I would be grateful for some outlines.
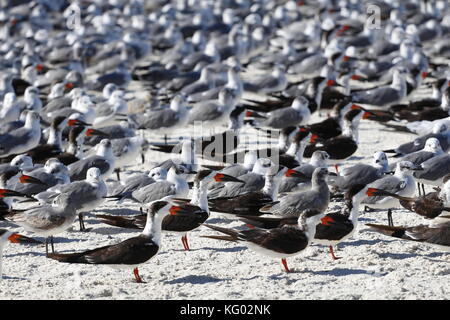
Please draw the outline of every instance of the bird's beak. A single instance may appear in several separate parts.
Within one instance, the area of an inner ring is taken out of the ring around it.
[[[410,169],[416,171],[421,171],[425,169],[420,165],[417,165],[413,167]]]
[[[333,218],[329,216],[326,216],[320,219],[321,223],[322,224],[328,226],[332,223],[335,222]]]
[[[101,131],[96,129],[91,128],[86,131],[86,136],[91,136],[96,135],[100,136],[109,137],[109,135]]]
[[[12,243],[22,243],[20,244],[29,243],[37,243],[42,244],[42,242],[25,236],[15,233],[8,237],[8,240]]]
[[[169,210],[169,214],[173,216],[187,216],[192,215],[192,212],[188,209],[186,207],[182,206],[173,205]]]
[[[245,182],[236,178],[232,176],[220,173],[218,173],[214,176],[214,180],[217,182],[230,182],[245,183]]]
[[[285,176],[288,177],[305,178],[307,177],[302,173],[293,169],[290,169],[286,171]]]
[[[250,117],[257,118],[265,119],[268,117],[261,115],[261,114],[254,111],[249,110],[248,112],[247,110],[245,115],[246,117]]]
[[[0,198],[9,197],[28,197],[28,196],[24,194],[13,190],[5,189],[0,189]]]
[[[44,182],[37,178],[31,176],[25,175],[23,175],[19,177],[20,184],[21,183],[31,183],[43,185],[48,186],[48,184]]]
[[[68,120],[68,126],[82,125],[85,126],[91,126],[91,124],[89,124],[83,121],[76,119],[72,119]]]

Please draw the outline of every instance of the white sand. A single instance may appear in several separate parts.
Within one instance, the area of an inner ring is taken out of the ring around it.
[[[7,299],[447,299],[449,295],[450,254],[422,244],[392,239],[369,231],[363,223],[375,223],[388,224],[385,211],[361,214],[358,231],[352,239],[339,245],[335,253],[343,259],[332,261],[327,247],[314,244],[297,256],[288,259],[288,265],[296,272],[285,274],[279,260],[262,256],[247,249],[241,244],[227,243],[199,237],[213,232],[204,227],[188,234],[191,252],[184,252],[179,236],[168,233],[163,234],[163,248],[155,258],[140,268],[140,272],[146,284],[135,284],[131,270],[115,270],[105,266],[87,265],[72,265],[46,259],[44,247],[33,245],[9,245],[5,248],[3,266],[4,279],[0,283],[0,299]],[[133,236],[138,232],[107,226],[96,221],[94,213],[122,214],[127,213],[134,214],[130,207],[120,206],[108,202],[88,216],[86,227],[94,229],[84,234],[78,231],[78,223],[74,223],[74,231],[68,231],[56,237],[56,250],[62,252],[79,251],[115,243]],[[369,162],[373,152],[394,147],[400,143],[409,141],[414,135],[384,131],[382,126],[374,122],[361,120],[360,147],[351,162]],[[426,222],[421,218],[403,209],[393,213],[394,224],[410,226]],[[146,165],[131,165],[130,170],[150,169],[157,161],[166,159],[167,155],[148,151]],[[218,219],[217,214],[213,213],[209,221],[225,227],[242,227],[240,221]],[[24,232],[10,224],[0,223],[14,231]],[[331,203],[330,210],[339,204]],[[246,132],[255,132],[248,127]]]

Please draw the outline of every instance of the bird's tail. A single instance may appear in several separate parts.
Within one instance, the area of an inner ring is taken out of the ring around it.
[[[79,252],[81,253],[60,254],[62,253],[50,253],[48,254],[48,258],[62,262],[69,263],[87,263],[84,252]]]
[[[118,227],[122,228],[137,229],[143,229],[136,223],[136,219],[133,219],[136,217],[128,216],[116,216],[100,214],[96,214],[97,218],[101,219],[101,223],[102,222],[109,225]],[[145,224],[145,219],[144,222]]]
[[[204,226],[222,233],[226,234],[228,236],[203,236],[201,237],[216,239],[220,240],[233,241],[237,241],[238,239],[238,232],[235,231],[230,229],[219,227],[207,224],[204,224]]]
[[[391,226],[372,224],[365,224],[377,232],[388,236],[399,238],[403,238],[404,234],[405,234],[406,228],[404,227],[395,226]]]

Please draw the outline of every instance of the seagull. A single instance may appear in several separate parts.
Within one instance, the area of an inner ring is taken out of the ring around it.
[[[73,163],[68,166],[71,181],[75,181],[85,179],[87,170],[92,167],[96,167],[100,169],[103,179],[108,178],[113,171],[115,166],[115,158],[113,153],[111,141],[108,139],[103,139],[96,147],[96,155],[89,156]]]
[[[128,239],[119,243],[77,253],[61,254],[49,254],[49,258],[62,262],[69,263],[96,264],[107,265],[114,268],[132,268],[137,283],[144,283],[139,274],[138,266],[148,261],[158,254],[161,246],[161,230],[162,222],[165,216],[182,214],[180,207],[173,205],[166,201],[155,201],[150,206],[147,212],[147,218],[144,230],[140,235]]]
[[[62,194],[68,195],[71,202],[71,205],[79,214],[80,231],[85,231],[86,229],[84,225],[83,213],[95,209],[104,202],[107,194],[107,187],[102,177],[100,169],[96,167],[90,167],[87,171],[85,180],[80,181],[76,181],[66,184],[55,186],[44,193],[38,194],[34,197],[44,203],[48,202]]]
[[[330,194],[326,180],[329,171],[325,168],[316,168],[313,173],[311,185],[311,189],[301,192],[289,194],[279,199],[279,203],[268,205],[260,209],[261,212],[268,213],[278,216],[297,216],[306,210],[311,210],[318,213],[323,213],[327,209],[330,199]]]
[[[11,155],[24,153],[34,148],[39,144],[41,136],[40,119],[39,115],[36,111],[32,111],[27,114],[24,126],[22,127],[4,134],[0,135],[0,159]]]
[[[372,163],[371,165],[360,163],[344,168],[340,171],[338,176],[330,176],[329,183],[332,186],[340,190],[346,190],[353,185],[362,184],[364,185],[369,184],[383,177],[389,171],[388,160],[384,152],[380,151],[374,153]]]
[[[377,232],[388,236],[406,240],[414,241],[429,244],[435,248],[450,252],[450,220],[436,224],[430,225],[420,225],[412,227],[387,226],[374,224],[365,224],[373,230]]]
[[[22,227],[26,230],[33,233],[46,237],[46,254],[48,257],[48,245],[49,239],[54,253],[53,236],[63,232],[71,226],[76,217],[76,211],[74,205],[71,201],[70,196],[66,194],[61,194],[55,198],[51,204],[46,204],[33,207],[26,210],[12,210],[3,216],[6,220]]]
[[[379,179],[368,185],[369,188],[374,188],[379,189],[400,195],[401,196],[410,197],[414,195],[415,191],[415,180],[413,176],[413,171],[419,170],[423,170],[421,166],[418,166],[408,161],[401,161],[397,163],[394,175],[388,175],[380,179]],[[361,203],[371,208],[382,209],[388,209],[388,220],[390,225],[393,225],[392,216],[392,208],[396,208],[400,206],[398,199],[387,196],[368,196]]]

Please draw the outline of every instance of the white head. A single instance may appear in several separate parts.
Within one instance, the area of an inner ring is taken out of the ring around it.
[[[244,161],[243,166],[248,170],[252,170],[258,158],[257,157],[257,152],[254,150],[250,150],[252,151],[247,152],[244,157]]]
[[[118,89],[117,85],[113,83],[109,83],[105,85],[102,91],[102,94],[105,99],[109,99],[112,93]]]
[[[442,122],[438,122],[434,124],[433,127],[432,133],[435,134],[443,133],[449,130],[446,124]]]
[[[436,153],[442,153],[443,151],[440,144],[439,140],[433,137],[427,139],[423,150],[426,151]]]
[[[12,106],[17,100],[17,98],[14,92],[9,92],[5,94],[3,101],[3,108],[7,108]]]
[[[256,173],[261,175],[265,175],[267,171],[268,170],[272,168],[274,164],[273,163],[270,159],[266,158],[259,158],[261,159],[257,159],[253,167],[252,173]]]
[[[159,167],[154,167],[156,168],[151,169],[148,175],[148,176],[156,181],[161,181],[166,180],[167,176],[167,172],[168,173],[166,169]]]
[[[375,152],[373,156],[373,162],[374,166],[383,168],[386,172],[388,169],[388,159],[385,153],[381,151],[377,152]]]
[[[86,180],[90,182],[96,182],[100,180],[101,176],[101,172],[99,168],[95,167],[92,167],[88,169],[86,173]]]
[[[411,173],[416,170],[420,170],[423,168],[419,165],[416,165],[409,161],[399,161],[396,166],[395,175],[404,174],[413,174]]]
[[[321,151],[320,150],[313,152],[313,153],[311,157],[310,162],[313,166],[325,168],[328,166],[328,159],[330,158],[329,154],[325,151]]]
[[[19,169],[24,170],[32,169],[33,167],[33,162],[31,157],[24,155],[18,155],[11,160],[10,165],[19,167]]]
[[[295,98],[292,104],[292,108],[297,109],[295,110],[300,110],[304,109],[308,107],[309,101],[304,97],[302,96]]]

